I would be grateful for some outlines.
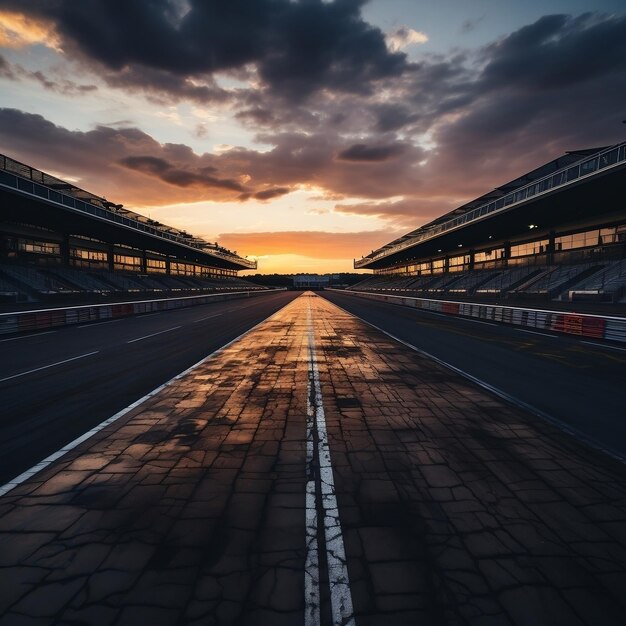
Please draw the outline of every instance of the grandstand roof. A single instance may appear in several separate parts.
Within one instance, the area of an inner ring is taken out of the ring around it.
[[[0,194],[20,197],[28,202],[11,202],[9,206],[3,207],[3,215],[8,214],[19,220],[28,217],[50,228],[71,226],[82,230],[84,234],[95,237],[112,238],[117,242],[150,249],[156,251],[232,269],[256,269],[256,262],[242,257],[214,243],[208,242],[183,230],[160,223],[108,200],[84,190],[69,182],[65,181],[8,157],[0,154]],[[55,206],[59,211],[54,213],[41,211],[42,205]]]
[[[581,217],[585,209],[583,202],[588,202],[600,194],[607,194],[617,185],[620,189],[624,186],[626,170],[626,142],[617,145],[569,151],[557,158],[514,179],[410,232],[355,261],[355,268],[376,269],[442,250],[453,239],[455,248],[481,243],[490,238],[511,235],[518,229],[523,229],[539,220],[544,228],[575,216]],[[450,237],[453,232],[457,236],[461,231],[464,242],[460,243]]]

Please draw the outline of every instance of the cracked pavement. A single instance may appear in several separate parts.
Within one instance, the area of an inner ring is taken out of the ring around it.
[[[490,394],[436,363],[396,342],[318,296],[305,293],[256,328],[0,499],[0,626],[59,624],[242,624],[275,626],[305,624],[305,593],[307,458],[308,312],[310,308],[338,513],[357,626],[458,625],[622,625],[626,608],[626,467]],[[330,623],[329,594],[321,591],[321,624]]]

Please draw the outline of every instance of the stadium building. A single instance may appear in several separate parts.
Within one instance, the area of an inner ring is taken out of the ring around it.
[[[351,288],[358,291],[405,292],[428,298],[500,300],[505,299],[572,300],[585,299],[626,303],[626,142],[617,145],[569,152],[527,173],[354,261],[355,269],[372,269],[374,275]]]
[[[142,297],[148,294],[187,294],[258,287],[237,278],[237,271],[257,268],[256,262],[176,228],[162,224],[43,172],[0,154],[0,298],[6,301],[32,301],[119,296]]]

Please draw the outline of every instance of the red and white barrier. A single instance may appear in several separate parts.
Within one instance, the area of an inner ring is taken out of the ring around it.
[[[580,336],[626,343],[626,317],[574,313],[565,311],[543,310],[488,304],[437,300],[358,291],[337,290],[347,294],[437,312],[498,322]]]
[[[0,314],[0,335],[5,334],[31,331],[129,316],[137,314],[182,308],[225,300],[251,297],[271,293],[275,290],[259,290],[238,292],[214,294],[153,300],[136,301],[96,305],[85,305],[69,307],[13,312]]]

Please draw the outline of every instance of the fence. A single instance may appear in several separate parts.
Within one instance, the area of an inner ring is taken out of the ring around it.
[[[274,292],[274,290],[264,290],[260,291],[249,291],[163,299],[125,302],[108,304],[74,306],[70,307],[14,312],[0,314],[0,335],[5,334],[46,329],[82,323],[101,321],[144,313],[171,310],[226,300],[257,296]]]
[[[368,292],[336,290],[345,293],[380,301],[384,301],[425,310],[504,323],[519,326],[551,331],[578,336],[626,343],[626,317],[583,314],[561,311],[530,309],[498,305],[437,300],[382,294],[375,294]]]

